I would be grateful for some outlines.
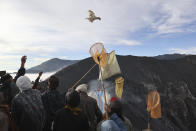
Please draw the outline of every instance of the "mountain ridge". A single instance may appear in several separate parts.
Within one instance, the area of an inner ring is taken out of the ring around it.
[[[61,69],[66,67],[79,61],[80,60],[65,60],[57,58],[53,58],[44,62],[39,65],[33,67],[29,69],[28,68],[26,72],[29,73],[37,73],[42,71],[43,72],[53,72]]]
[[[52,72],[57,71],[70,65],[75,63],[79,61],[80,60],[66,60],[57,58],[54,58],[50,59],[36,66],[32,67],[28,69],[27,68],[27,73],[37,73],[41,71],[46,72]],[[160,55],[152,57],[147,57],[150,58],[154,58],[160,60],[173,60],[183,58],[187,55],[183,54],[163,54],[165,55]],[[127,56],[129,56],[128,54]],[[137,55],[136,57],[138,57]]]
[[[125,56],[117,56],[117,57],[122,73],[121,75],[123,76],[125,80],[122,100],[124,103],[125,109],[124,111],[126,116],[132,121],[135,131],[141,131],[141,129],[147,128],[146,96],[150,90],[157,90],[160,94],[161,98],[162,112],[162,119],[152,119],[151,124],[152,129],[158,131],[191,131],[196,130],[196,88],[196,80],[195,82],[196,74],[196,55],[189,55],[182,58],[177,59],[173,60],[159,60],[153,57],[149,57]],[[86,58],[57,72],[55,75],[60,79],[60,85],[58,89],[61,93],[64,93],[70,88],[95,64],[92,58]],[[98,80],[98,65],[78,84],[89,83],[93,80]],[[108,82],[112,83],[115,81],[115,77],[112,77],[104,82],[108,83]],[[42,86],[46,87],[47,81],[42,82]]]

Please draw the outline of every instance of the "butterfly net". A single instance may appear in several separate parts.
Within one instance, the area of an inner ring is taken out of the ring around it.
[[[161,110],[160,97],[159,93],[156,91],[152,91],[148,93],[147,98],[147,110],[150,111],[151,117],[152,118],[156,118],[154,119],[158,118],[161,118]]]
[[[96,44],[92,45],[89,51],[89,52],[93,58],[96,63],[99,64],[100,64],[100,65],[103,69],[107,63],[107,54],[103,44],[101,43],[94,43]]]

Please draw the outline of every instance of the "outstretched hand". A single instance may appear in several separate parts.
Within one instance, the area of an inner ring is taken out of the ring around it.
[[[21,61],[21,68],[24,68],[25,62],[26,64],[27,56],[22,56]]]
[[[26,63],[27,57],[28,56],[22,56],[21,61],[21,63]]]
[[[44,72],[39,72],[39,77],[41,77],[43,73]]]

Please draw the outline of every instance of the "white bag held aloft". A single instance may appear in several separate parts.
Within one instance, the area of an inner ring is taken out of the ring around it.
[[[102,75],[102,79],[104,80],[109,78],[114,75],[122,73],[121,72],[116,56],[115,53],[115,51],[112,51],[112,52],[108,54],[107,61],[107,63],[104,68],[102,67],[101,66]],[[101,79],[101,73],[99,73],[99,79]]]

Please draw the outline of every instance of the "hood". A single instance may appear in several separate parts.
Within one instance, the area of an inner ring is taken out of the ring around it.
[[[75,90],[78,92],[83,92],[87,93],[88,89],[88,85],[86,84],[82,84],[78,86]]]
[[[31,80],[26,76],[22,76],[18,78],[16,82],[16,84],[21,92],[25,90],[31,89],[32,87]]]

